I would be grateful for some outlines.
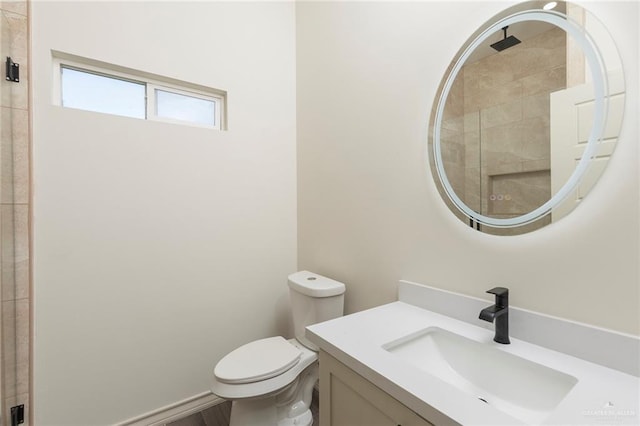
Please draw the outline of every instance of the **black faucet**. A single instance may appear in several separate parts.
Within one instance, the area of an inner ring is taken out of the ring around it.
[[[508,295],[509,289],[502,287],[496,287],[486,292],[495,295],[495,304],[484,309],[480,312],[479,319],[490,322],[495,322],[495,332],[494,341],[503,344],[510,344],[509,335]]]

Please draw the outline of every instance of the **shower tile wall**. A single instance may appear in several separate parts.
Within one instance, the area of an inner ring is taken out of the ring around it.
[[[28,63],[28,5],[26,1],[1,1],[0,6],[0,57],[4,62],[7,56],[20,65],[20,83],[0,79],[1,106],[0,115],[0,246],[1,268],[0,278],[2,325],[1,359],[2,363],[0,397],[2,401],[2,419],[10,419],[10,407],[19,404],[25,404],[25,424],[29,424],[28,414],[30,364],[29,359],[29,324],[30,318],[29,263],[29,144]]]
[[[566,33],[558,28],[554,28],[504,51],[465,65],[453,84],[443,119],[443,136],[447,141],[443,153],[447,175],[457,193],[464,195],[466,203],[475,210],[494,217],[512,217],[533,210],[549,199],[551,190],[550,175],[549,93],[566,87]],[[542,227],[551,219],[548,217],[529,226]],[[502,234],[508,230],[496,230]]]

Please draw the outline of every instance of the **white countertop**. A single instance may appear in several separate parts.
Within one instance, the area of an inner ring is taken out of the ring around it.
[[[396,302],[308,327],[306,332],[307,338],[334,357],[426,419],[436,424],[450,424],[455,422],[466,425],[512,425],[524,423],[480,401],[475,397],[406,362],[384,349],[381,345],[430,327],[438,327],[559,371],[577,378],[578,382],[557,407],[542,423],[547,425],[626,424],[640,424],[640,378],[568,355],[512,338],[510,345],[503,345],[493,342],[493,331],[402,302]]]

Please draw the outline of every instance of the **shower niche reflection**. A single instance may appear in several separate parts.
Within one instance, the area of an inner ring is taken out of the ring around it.
[[[433,175],[443,199],[461,220],[486,233],[501,235],[521,234],[541,228],[563,217],[579,204],[603,170],[613,149],[621,123],[624,100],[624,88],[619,58],[614,43],[581,6],[561,2],[556,11],[548,12],[553,19],[540,18],[536,2],[524,4],[533,8],[532,18],[523,18],[527,12],[509,11],[486,26],[490,30],[479,30],[458,54],[443,81],[433,109],[430,132],[430,149],[438,142],[431,163]],[[593,63],[584,51],[584,45],[565,29],[572,26],[596,30],[598,40],[593,41],[607,61],[605,70],[596,70],[604,75],[606,96],[604,118],[595,110],[599,92],[594,88]],[[584,162],[585,170],[569,195],[566,187],[583,156],[601,121],[603,129],[595,137],[596,148]],[[509,222],[529,217],[536,211],[544,212],[514,225]],[[550,202],[564,191],[563,201],[552,206]],[[498,25],[505,20],[509,25]],[[552,22],[562,22],[562,27]]]

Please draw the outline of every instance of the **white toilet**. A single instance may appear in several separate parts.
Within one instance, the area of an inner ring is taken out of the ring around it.
[[[301,271],[289,275],[288,280],[295,339],[286,340],[280,336],[257,340],[237,348],[219,361],[214,370],[212,389],[214,394],[232,401],[230,426],[310,426],[313,422],[310,406],[313,388],[318,378],[317,347],[307,340],[304,335],[306,326],[339,317],[343,315],[344,296],[345,288],[344,284],[307,271]]]

